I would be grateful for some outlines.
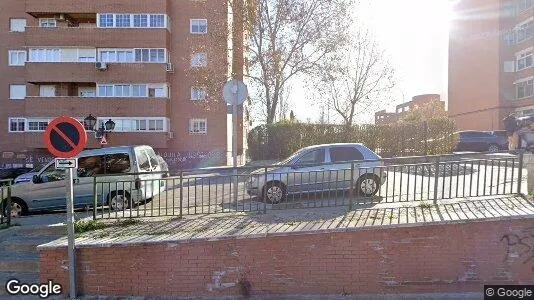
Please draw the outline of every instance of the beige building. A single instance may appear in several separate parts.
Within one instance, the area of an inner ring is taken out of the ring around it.
[[[424,94],[412,97],[411,101],[401,104],[397,105],[395,112],[388,112],[385,110],[380,111],[375,113],[375,124],[380,125],[395,123],[401,119],[411,110],[412,110],[418,106],[421,106],[437,100],[442,108],[445,109],[445,104],[440,99],[440,94]]]

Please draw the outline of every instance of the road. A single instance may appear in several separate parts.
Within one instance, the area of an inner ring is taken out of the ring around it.
[[[239,176],[237,199],[233,194],[233,185],[231,181],[231,176],[188,177],[183,179],[181,189],[179,178],[173,177],[166,179],[167,189],[146,203],[131,208],[124,212],[113,212],[105,207],[98,212],[100,217],[111,217],[132,215],[141,216],[185,215],[240,211],[249,212],[277,209],[349,205],[349,192],[336,190],[335,175],[329,174],[331,180],[318,181],[317,187],[326,191],[302,194],[289,195],[284,203],[276,204],[265,204],[258,197],[248,196],[244,182],[249,179],[248,175]],[[354,197],[354,203],[364,204],[375,203],[389,203],[433,200],[435,195],[440,199],[445,199],[509,194],[517,192],[518,186],[517,182],[519,169],[510,165],[502,165],[486,163],[471,162],[458,165],[449,165],[445,168],[439,168],[437,177],[431,168],[424,169],[420,166],[389,167],[382,170],[387,176],[387,180],[381,187],[376,196],[370,198]],[[319,177],[328,176],[320,173]],[[342,176],[337,173],[338,179]]]

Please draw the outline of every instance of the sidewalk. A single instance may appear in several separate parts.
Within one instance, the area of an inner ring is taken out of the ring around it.
[[[389,227],[416,226],[449,223],[475,222],[504,219],[534,218],[534,203],[517,196],[504,196],[491,198],[457,199],[439,201],[437,205],[427,202],[383,203],[374,205],[358,206],[352,211],[348,211],[346,207],[333,207],[302,209],[270,210],[266,214],[256,213],[232,213],[212,215],[187,216],[182,219],[176,218],[145,218],[127,226],[123,224],[113,224],[114,220],[108,220],[110,227],[81,234],[76,239],[77,247],[106,247],[112,245],[125,245],[164,242],[186,242],[204,240],[219,240],[233,238],[254,238],[323,232],[332,232],[362,230],[379,227],[385,228]],[[53,248],[66,246],[67,242],[66,237],[40,246],[38,248]]]

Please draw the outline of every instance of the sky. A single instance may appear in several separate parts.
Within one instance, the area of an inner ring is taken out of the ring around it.
[[[383,49],[395,70],[396,85],[391,92],[393,100],[389,103],[384,103],[376,110],[385,109],[394,112],[395,105],[410,101],[413,96],[421,94],[432,93],[440,94],[443,101],[447,99],[447,69],[448,47],[448,33],[449,21],[452,16],[449,7],[449,0],[361,0],[360,10],[354,12],[356,17],[363,21],[375,35],[376,39]],[[298,118],[303,121],[310,119],[317,122],[321,111],[318,106],[310,106],[306,99],[306,89],[298,86],[293,86],[294,90],[290,109],[295,110]],[[360,122],[374,122],[374,110],[359,117]]]

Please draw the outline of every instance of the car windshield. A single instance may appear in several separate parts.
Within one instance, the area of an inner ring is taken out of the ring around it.
[[[283,165],[290,164],[292,160],[293,160],[298,156],[305,150],[303,149],[301,149],[299,150],[288,157],[284,159],[277,163],[277,165]]]

